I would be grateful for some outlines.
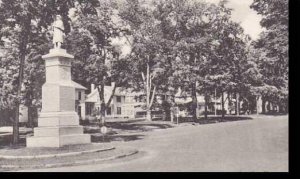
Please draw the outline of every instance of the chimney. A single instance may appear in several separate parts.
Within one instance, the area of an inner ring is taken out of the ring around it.
[[[93,84],[91,84],[91,90],[92,92],[95,88],[95,85]]]
[[[114,87],[115,86],[115,82],[111,82],[111,86]]]

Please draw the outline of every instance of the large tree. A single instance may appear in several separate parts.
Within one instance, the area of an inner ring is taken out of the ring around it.
[[[99,95],[100,105],[100,121],[104,122],[105,112],[113,99],[114,94],[118,86],[124,86],[126,79],[126,73],[122,73],[125,69],[127,61],[120,58],[121,54],[120,46],[113,43],[114,40],[120,38],[126,34],[126,27],[123,27],[118,18],[118,13],[115,1],[101,1],[99,6],[95,7],[96,11],[92,14],[85,14],[81,9],[77,9],[75,12],[71,33],[67,36],[68,46],[68,50],[75,55],[74,63],[72,69],[73,79],[81,83],[86,86],[93,83],[96,87]],[[105,99],[105,85],[111,82],[115,82],[112,92],[107,101]],[[124,64],[124,69],[119,67]]]
[[[131,52],[127,57],[130,61],[131,69],[130,73],[132,78],[131,81],[131,87],[138,91],[143,91],[145,95],[145,101],[146,119],[151,121],[151,110],[153,106],[157,92],[165,92],[169,91],[168,80],[171,68],[170,69],[171,60],[169,50],[172,46],[166,38],[165,40],[161,23],[162,23],[155,11],[156,5],[152,1],[148,1],[147,7],[143,2],[137,0],[131,1],[129,0],[122,4],[120,11],[120,16],[130,28],[131,46]]]
[[[259,67],[261,73],[263,77],[264,86],[261,87],[260,94],[262,95],[263,105],[263,112],[265,112],[264,106],[266,101],[279,105],[280,111],[283,112],[287,112],[288,86],[288,1],[272,0],[254,0],[251,6],[258,14],[262,15],[262,19],[260,23],[265,30],[261,33],[260,38],[256,41],[254,45],[256,49],[260,52],[261,56],[257,59],[257,63]]]
[[[211,95],[214,94],[215,90],[222,94],[233,86],[236,88],[241,84],[240,77],[242,70],[240,67],[245,63],[245,43],[242,29],[239,24],[235,23],[230,20],[231,9],[226,7],[226,1],[222,1],[218,4],[214,4],[203,2],[198,2],[186,0],[184,1],[172,0],[165,2],[161,2],[157,7],[160,19],[163,23],[163,31],[165,39],[171,40],[173,64],[173,86],[179,88],[188,95],[192,95],[192,109],[193,119],[197,120],[197,94],[204,94],[206,103],[205,108],[206,109]]]

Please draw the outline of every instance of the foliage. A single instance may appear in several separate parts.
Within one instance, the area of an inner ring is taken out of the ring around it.
[[[106,108],[110,106],[116,87],[123,86],[127,83],[126,78],[126,68],[127,61],[121,57],[121,48],[118,44],[114,44],[114,40],[120,38],[126,31],[126,27],[123,27],[119,20],[117,15],[116,4],[114,1],[101,1],[97,7],[95,7],[95,13],[87,15],[81,9],[76,9],[73,22],[72,23],[72,30],[67,39],[67,48],[71,53],[75,55],[75,59],[72,68],[73,79],[87,87],[91,84],[95,84],[97,88],[101,105],[100,108],[101,109],[100,114],[101,118],[105,116]],[[105,102],[104,86],[112,82],[115,82],[112,93],[107,102]]]
[[[127,57],[130,62],[131,69],[129,73],[130,75],[130,81],[131,87],[138,91],[144,91],[146,98],[146,103],[145,108],[147,112],[147,119],[151,121],[150,111],[153,106],[157,92],[162,93],[170,92],[175,93],[174,88],[168,83],[172,77],[173,70],[172,65],[172,53],[171,49],[173,44],[172,40],[165,38],[164,29],[165,25],[160,16],[163,13],[157,11],[157,4],[149,0],[147,6],[140,1],[136,0],[134,1],[127,1],[121,5],[120,12],[120,17],[130,28],[131,33],[129,33],[132,40],[130,44],[131,46],[131,52]]]
[[[263,0],[261,1],[255,0],[251,6],[259,14],[263,17],[260,23],[262,27],[266,30],[260,34],[260,38],[253,44],[254,47],[260,55],[257,59],[257,64],[259,69],[262,76],[263,84],[258,91],[262,95],[264,99],[275,103],[280,105],[287,106],[288,90],[288,1],[283,1],[273,0],[269,1]]]

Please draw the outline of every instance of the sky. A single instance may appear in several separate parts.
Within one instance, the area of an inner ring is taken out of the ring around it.
[[[232,20],[236,22],[239,22],[244,29],[244,32],[249,35],[254,40],[256,40],[259,36],[260,32],[262,32],[262,29],[259,23],[261,19],[261,16],[256,13],[257,12],[252,9],[250,9],[250,5],[252,4],[253,0],[228,0],[227,8],[228,7],[233,9],[232,14]],[[216,3],[220,1],[221,0],[205,0],[208,2]]]

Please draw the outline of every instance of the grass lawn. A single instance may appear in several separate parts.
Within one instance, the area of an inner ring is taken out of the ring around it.
[[[11,168],[12,169],[38,168],[64,166],[71,166],[80,164],[82,162],[90,163],[97,162],[101,162],[101,160],[107,160],[114,159],[114,157],[120,157],[136,153],[137,151],[133,149],[128,149],[118,148],[116,149],[98,152],[88,153],[72,156],[55,157],[47,158],[23,159],[1,159],[0,162],[0,170],[4,171],[9,169],[9,168],[6,167],[13,166],[15,167]]]
[[[106,149],[111,148],[111,145],[107,144],[100,144],[102,145],[96,144],[87,144],[85,145],[76,145],[64,146],[60,148],[28,148],[23,145],[15,146],[14,147],[8,146],[5,148],[0,150],[0,156],[7,156],[5,155],[12,156],[32,156],[32,155],[36,156],[40,155],[59,154],[73,152],[77,152],[90,150],[101,149]]]

